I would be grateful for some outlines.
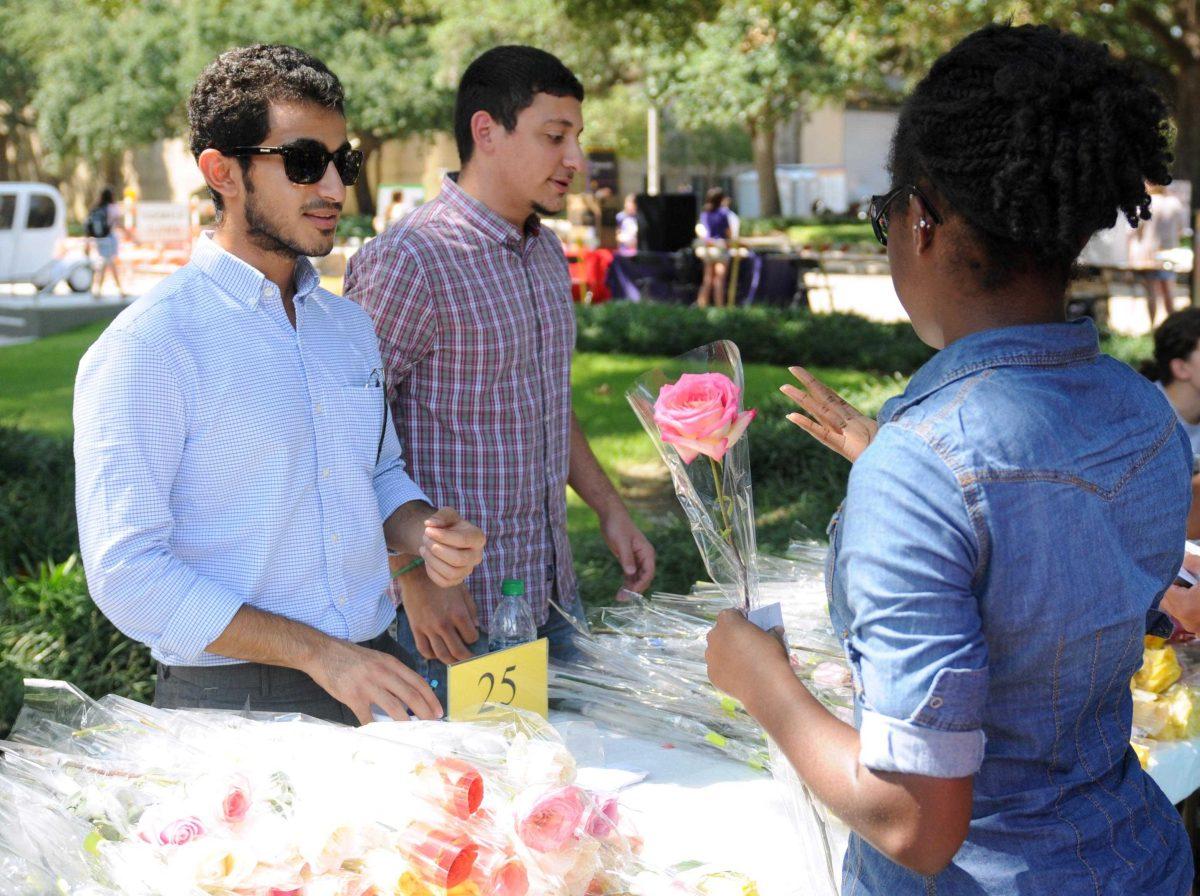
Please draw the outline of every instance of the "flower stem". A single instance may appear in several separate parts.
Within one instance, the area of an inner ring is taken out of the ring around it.
[[[717,502],[720,509],[723,526],[722,536],[726,539],[733,551],[741,576],[743,610],[748,610],[750,599],[748,588],[748,569],[738,548],[732,523],[732,500],[725,495],[723,487],[723,466],[710,456],[708,458],[714,482]]]

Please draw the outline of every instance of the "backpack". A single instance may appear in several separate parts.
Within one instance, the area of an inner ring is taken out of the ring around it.
[[[105,238],[111,234],[111,226],[107,207],[99,206],[89,212],[85,222],[85,232],[88,237],[97,238]]]

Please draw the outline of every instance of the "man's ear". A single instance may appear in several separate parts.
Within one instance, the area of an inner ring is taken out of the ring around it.
[[[228,200],[238,196],[245,190],[239,170],[236,174],[234,168],[240,168],[240,163],[236,158],[223,155],[219,150],[208,148],[201,152],[197,160],[200,171],[209,187],[223,198],[228,206]]]
[[[484,110],[479,110],[473,114],[470,121],[472,137],[475,151],[487,155],[494,154],[499,136],[504,132],[503,126]]]
[[[1186,359],[1176,358],[1171,360],[1169,365],[1173,380],[1188,381],[1189,383],[1192,379],[1191,372],[1187,364]]]

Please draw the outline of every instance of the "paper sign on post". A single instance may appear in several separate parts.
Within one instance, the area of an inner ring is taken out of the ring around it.
[[[448,718],[453,721],[464,721],[484,716],[495,709],[487,704],[515,707],[534,712],[544,717],[548,717],[548,640],[543,638],[536,641],[450,665],[447,672],[448,702]]]

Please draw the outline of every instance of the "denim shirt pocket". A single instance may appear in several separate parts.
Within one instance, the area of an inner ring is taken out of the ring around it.
[[[944,668],[938,671],[928,692],[909,720],[915,724],[943,731],[972,731],[982,727],[982,715],[988,687],[988,667],[980,669],[964,669]]]

